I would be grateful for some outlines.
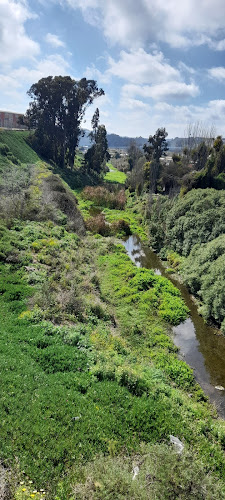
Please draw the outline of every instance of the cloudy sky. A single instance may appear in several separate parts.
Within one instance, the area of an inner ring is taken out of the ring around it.
[[[129,136],[147,136],[154,133],[158,127],[166,126],[169,137],[182,136],[188,124],[199,122],[205,127],[214,126],[218,134],[225,136],[225,0],[219,0],[120,0],[0,0],[0,109],[25,112],[29,102],[26,92],[31,85],[43,77],[51,75],[70,75],[76,79],[84,77],[95,79],[105,92],[104,96],[95,101],[93,108],[88,110],[85,127],[89,128],[90,119],[97,105],[100,110],[101,122],[105,124],[108,131]]]

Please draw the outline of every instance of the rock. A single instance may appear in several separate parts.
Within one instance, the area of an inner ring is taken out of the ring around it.
[[[133,467],[133,475],[132,480],[135,480],[137,475],[138,475],[139,471],[140,470],[138,466],[134,466],[136,467]]]
[[[181,454],[183,451],[184,447],[183,443],[179,440],[180,439],[172,435],[170,435],[170,442],[175,448],[178,454]]]
[[[224,391],[225,389],[223,386],[219,385],[214,387],[216,388],[214,389],[216,389],[220,391]]]

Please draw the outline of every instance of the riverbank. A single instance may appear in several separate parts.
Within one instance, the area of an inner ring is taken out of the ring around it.
[[[18,264],[7,266],[7,278],[3,273],[4,289],[2,284],[1,307],[3,320],[1,324],[1,351],[2,383],[5,390],[2,429],[3,443],[2,458],[8,465],[13,463],[13,456],[17,455],[21,469],[26,473],[19,477],[30,496],[28,477],[37,488],[46,488],[49,498],[68,498],[72,493],[71,485],[79,484],[84,473],[83,464],[102,454],[109,454],[119,464],[122,456],[125,464],[127,454],[156,456],[163,449],[170,455],[169,435],[177,436],[185,446],[184,460],[192,469],[194,461],[200,475],[206,474],[201,486],[196,479],[195,488],[200,491],[207,480],[207,474],[224,477],[223,441],[225,433],[224,422],[217,421],[199,386],[195,382],[191,369],[178,358],[170,333],[170,323],[177,323],[188,314],[178,292],[166,279],[135,267],[127,256],[122,246],[115,239],[89,236],[81,240],[57,227],[33,224],[9,230],[15,248],[17,236],[20,242],[20,260],[23,264],[18,272]],[[146,495],[153,495],[157,488],[157,481],[148,486],[141,475],[139,483]],[[28,270],[23,268],[27,255],[24,245],[28,238],[30,247]],[[160,489],[165,492],[168,488],[167,481],[159,470]],[[132,474],[125,494],[129,495],[132,482]],[[172,452],[173,459],[181,474],[179,462]],[[150,448],[141,449],[141,442],[148,443]],[[26,308],[27,299],[32,295],[30,307]],[[101,476],[101,484],[105,485],[108,478]],[[73,472],[79,463],[80,474]],[[163,443],[161,448],[154,448],[156,443]],[[67,479],[61,482],[66,469]],[[56,263],[59,274],[56,278]],[[179,490],[180,478],[176,486]],[[205,436],[206,421],[208,430]],[[188,475],[187,467],[183,474]],[[168,491],[173,491],[174,485]]]
[[[225,367],[224,363],[225,355],[225,340],[224,336],[218,334],[218,330],[207,324],[198,312],[198,305],[185,286],[182,282],[179,276],[169,273],[164,261],[161,261],[159,257],[137,237],[132,235],[125,242],[125,247],[130,257],[138,267],[152,268],[156,273],[169,278],[175,286],[181,291],[181,295],[190,311],[190,317],[178,326],[173,328],[175,344],[179,347],[182,358],[193,368],[195,377],[203,389],[210,399],[215,405],[220,416],[225,418],[225,391],[216,389],[216,387],[225,387]]]
[[[219,419],[194,377],[191,369],[180,359],[172,337],[172,328],[187,317],[188,311],[178,290],[166,279],[147,269],[136,268],[127,255],[120,239],[128,229],[126,225],[114,226],[115,236],[101,236],[95,228],[95,234],[76,234],[61,213],[57,213],[58,223],[47,220],[12,220],[9,225],[3,221],[1,227],[1,265],[0,298],[2,317],[0,328],[0,360],[3,397],[1,401],[1,459],[5,466],[13,471],[11,483],[12,497],[18,500],[41,497],[44,489],[49,500],[66,500],[90,498],[104,499],[116,494],[118,498],[168,499],[175,495],[181,498],[224,498],[225,461],[224,457],[225,423]],[[145,233],[144,217],[139,213],[137,198],[131,197],[124,209],[96,206],[79,194],[84,203],[83,210],[89,211],[97,208],[107,212],[114,221],[129,219],[130,230],[138,228],[140,235]],[[114,196],[108,195],[107,202],[120,203],[124,200],[116,191]],[[182,455],[173,447],[174,437],[181,443]],[[38,178],[39,196],[46,175]]]

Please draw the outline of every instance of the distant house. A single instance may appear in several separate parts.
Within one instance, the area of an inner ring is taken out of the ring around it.
[[[27,128],[23,125],[20,125],[18,122],[18,118],[24,115],[17,113],[5,111],[1,111],[0,109],[0,128],[15,129],[22,129]]]

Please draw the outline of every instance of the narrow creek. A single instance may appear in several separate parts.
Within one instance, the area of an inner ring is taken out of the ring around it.
[[[137,235],[131,235],[123,243],[129,256],[137,267],[152,268],[156,273],[166,277],[180,290],[183,298],[190,311],[190,317],[184,322],[173,328],[174,336],[174,342],[180,349],[180,356],[193,368],[196,379],[210,399],[216,406],[219,416],[225,418],[225,390],[220,391],[214,386],[221,386],[225,387],[225,338],[219,335],[217,330],[206,324],[201,316],[197,313],[197,307],[193,301],[186,287],[172,276],[167,274],[162,262],[156,254],[141,242]]]

